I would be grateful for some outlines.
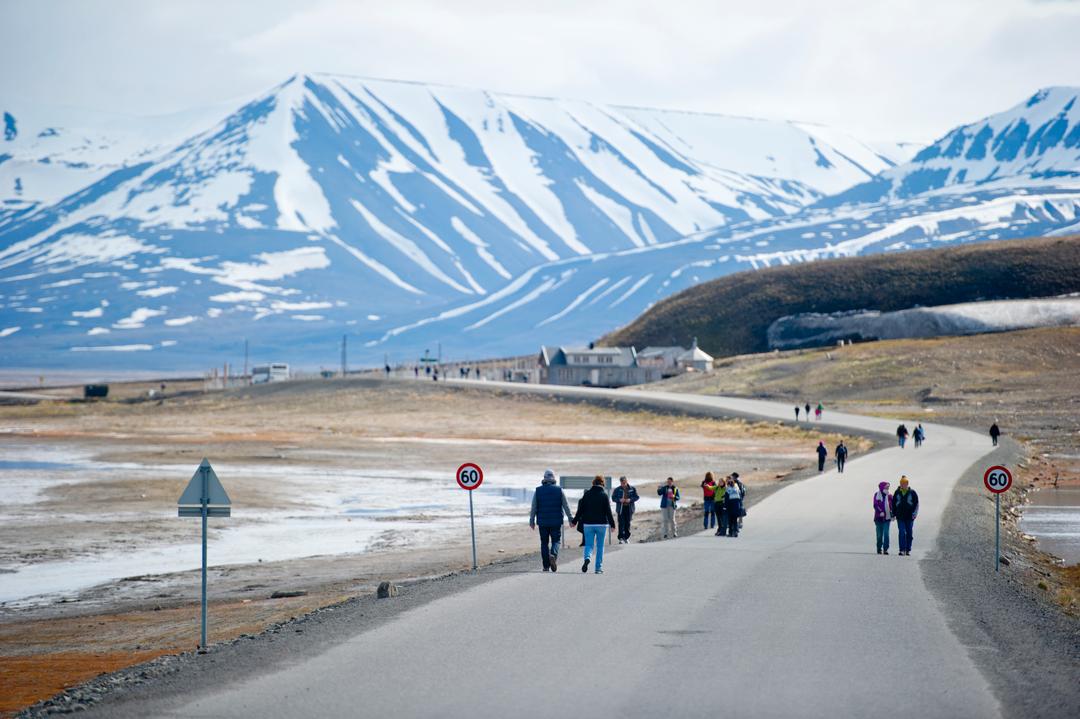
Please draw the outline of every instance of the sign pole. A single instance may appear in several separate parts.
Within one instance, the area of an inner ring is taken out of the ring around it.
[[[995,534],[995,571],[999,571],[1000,561],[1000,493],[995,494],[996,513]]]
[[[201,467],[202,481],[201,512],[202,530],[202,560],[201,583],[201,640],[200,649],[206,652],[207,642],[207,544],[209,489],[209,466]]]
[[[470,517],[470,522],[472,541],[472,554],[473,564],[472,568],[474,572],[478,569],[477,558],[476,541],[474,517],[473,506],[473,495],[471,491],[469,493]]]

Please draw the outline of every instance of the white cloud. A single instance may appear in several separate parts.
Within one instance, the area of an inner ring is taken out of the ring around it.
[[[760,0],[754,3],[687,0],[658,3],[648,0],[555,0],[533,4],[475,0],[322,1],[299,4],[276,0],[161,2],[120,0],[74,3],[42,0],[8,7],[0,34],[0,62],[21,72],[5,78],[5,94],[32,103],[63,97],[66,103],[150,114],[227,101],[261,92],[296,72],[323,71],[457,84],[513,92],[823,122],[872,139],[930,139],[957,125],[1008,107],[1043,85],[1080,83],[1080,65],[1072,48],[1080,34],[1080,3],[1019,0],[821,0]]]

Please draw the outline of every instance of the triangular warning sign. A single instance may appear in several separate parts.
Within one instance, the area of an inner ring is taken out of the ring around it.
[[[196,516],[200,514],[203,500],[204,482],[204,474],[208,509],[212,516],[229,516],[230,500],[208,460],[204,458],[187,486],[178,501],[181,516]]]

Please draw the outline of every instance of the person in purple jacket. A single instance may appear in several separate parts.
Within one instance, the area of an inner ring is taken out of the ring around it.
[[[873,498],[874,520],[876,531],[876,540],[877,554],[888,554],[890,525],[893,518],[894,502],[893,498],[889,491],[890,483],[882,480],[879,484],[879,491],[874,494]]]

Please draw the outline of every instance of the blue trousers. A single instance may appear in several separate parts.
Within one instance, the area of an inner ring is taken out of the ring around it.
[[[899,551],[910,552],[912,544],[913,534],[913,525],[914,519],[905,519],[897,518],[898,532]]]
[[[602,569],[605,537],[608,528],[607,525],[584,525],[584,533],[585,541],[584,554],[583,559],[589,560],[595,544],[595,561],[594,568],[597,572]]]
[[[538,527],[540,540],[540,547],[542,564],[545,569],[550,568],[550,556],[558,557],[561,538],[561,525],[553,526],[541,526]]]
[[[890,537],[889,539],[891,520],[875,520],[876,538],[876,547],[877,551],[888,551],[890,544]]]
[[[715,514],[715,501],[712,499],[704,499],[703,514],[704,529],[709,529],[715,527],[715,523],[716,519]]]

